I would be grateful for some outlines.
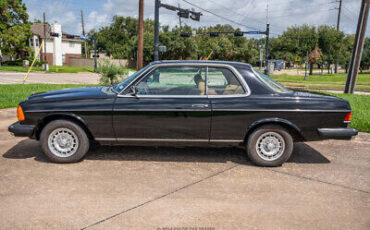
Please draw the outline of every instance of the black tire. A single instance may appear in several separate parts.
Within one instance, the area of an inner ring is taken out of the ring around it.
[[[41,147],[46,156],[53,162],[60,163],[71,163],[80,161],[85,155],[88,152],[90,143],[88,137],[86,133],[80,126],[73,122],[65,120],[56,120],[47,124],[43,129],[40,136],[40,141]],[[64,156],[62,157],[55,154],[52,151],[49,147],[49,137],[52,132],[61,128],[67,129],[73,131],[77,140],[78,146],[75,151],[71,156]]]
[[[292,153],[293,149],[293,139],[287,130],[282,127],[278,125],[265,125],[258,128],[251,133],[248,139],[247,144],[247,154],[250,160],[255,164],[261,166],[273,167],[280,166],[289,159]],[[276,133],[280,135],[284,141],[284,150],[278,151],[281,154],[276,154],[276,159],[272,158],[267,160],[262,157],[267,158],[271,156],[266,156],[260,151],[260,155],[257,151],[257,142],[261,136],[261,139],[265,133],[266,136],[268,133],[272,134]]]

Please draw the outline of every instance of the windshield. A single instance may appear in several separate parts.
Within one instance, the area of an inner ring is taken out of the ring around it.
[[[151,65],[147,65],[147,66],[136,72],[128,77],[122,82],[115,86],[114,85],[114,89],[116,92],[120,92],[121,91],[137,77],[142,73],[146,71],[150,66]]]
[[[277,91],[283,93],[287,93],[292,91],[284,87],[277,82],[273,80],[268,76],[264,74],[253,68],[253,69],[258,75],[266,83],[272,88]]]

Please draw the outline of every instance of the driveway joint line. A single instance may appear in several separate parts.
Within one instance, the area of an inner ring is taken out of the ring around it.
[[[177,192],[188,188],[201,182],[206,180],[217,176],[223,173],[233,169],[239,166],[239,164],[234,164],[234,165],[225,169],[210,175],[201,179],[185,185],[181,187],[169,192],[149,200],[130,208],[122,211],[103,219],[92,224],[86,226],[80,229],[82,230],[95,226],[109,220],[133,210],[141,207],[145,205],[153,202],[166,197],[173,194]]]
[[[369,194],[370,194],[370,192],[368,191],[363,190],[339,184],[337,184],[321,180],[304,176],[291,173],[285,172],[280,171],[272,169],[267,169],[267,170],[282,174],[295,177],[302,179],[313,181],[317,182],[334,186],[339,187],[350,190],[364,193]]]

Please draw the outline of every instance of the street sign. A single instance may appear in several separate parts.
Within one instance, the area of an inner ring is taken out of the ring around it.
[[[295,58],[295,62],[300,62],[301,61],[301,57],[297,55]]]
[[[250,34],[259,34],[262,32],[258,31],[248,31],[245,33]]]
[[[80,35],[80,38],[83,39],[90,39],[88,35]]]
[[[162,53],[167,51],[167,50],[166,46],[159,46],[158,48],[159,52],[163,52]]]

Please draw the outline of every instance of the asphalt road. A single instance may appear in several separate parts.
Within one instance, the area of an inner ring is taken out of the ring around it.
[[[233,148],[211,149],[201,148],[102,147],[89,153],[84,161],[74,164],[59,164],[49,163],[42,153],[37,141],[12,137],[7,131],[7,126],[15,121],[15,109],[0,110],[0,229],[150,229],[190,227],[207,227],[217,229],[370,229],[370,134],[362,133],[352,141],[327,141],[295,144],[295,150],[289,162],[278,168],[262,168],[253,166],[246,160],[244,150]]]

